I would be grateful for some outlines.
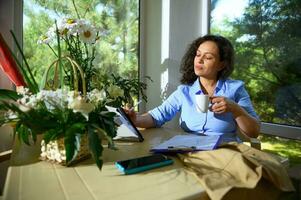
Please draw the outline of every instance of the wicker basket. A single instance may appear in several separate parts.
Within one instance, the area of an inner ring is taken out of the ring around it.
[[[51,141],[47,144],[42,139],[41,146],[41,150],[40,159],[57,163],[64,165],[69,166],[83,160],[91,157],[88,147],[88,137],[86,133],[80,137],[80,146],[79,151],[74,159],[70,163],[66,164],[66,152],[64,144],[64,138],[59,139]],[[79,81],[78,78],[77,71],[79,71],[80,77],[82,81],[82,96],[86,96],[87,93],[86,88],[86,83],[84,77],[84,73],[80,66],[73,60],[70,57],[66,56],[61,58],[66,60],[71,64],[74,77],[74,90],[76,95],[79,95],[78,86]],[[53,85],[49,88],[56,89],[60,86],[58,82],[60,78],[58,74],[59,59],[57,59],[49,66],[46,72],[44,83],[44,89],[46,86],[49,72],[52,67],[55,67],[53,81],[52,80]]]
[[[40,159],[43,160],[48,161],[66,166],[66,153],[64,143],[64,138],[60,138],[60,139],[52,141],[51,141],[46,145],[44,140],[41,141],[41,150]],[[88,140],[87,135],[83,135],[81,138],[80,145],[80,149],[75,158],[72,162],[67,165],[69,166],[75,164],[81,161],[91,157],[91,155],[88,148]]]

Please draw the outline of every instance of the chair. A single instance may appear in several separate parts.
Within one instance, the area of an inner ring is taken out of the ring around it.
[[[12,150],[6,150],[8,151],[0,152],[0,163],[6,161],[10,159],[12,152]]]
[[[298,199],[301,199],[301,165],[293,166],[295,167],[290,167],[289,158],[280,156],[272,153],[268,153],[280,162],[286,169],[290,178],[292,181],[296,189],[296,194],[298,197]],[[242,141],[250,144],[250,146],[256,149],[261,150],[261,143],[259,139],[257,138],[251,138],[244,134],[239,131],[238,130],[237,134]]]
[[[237,134],[240,139],[245,143],[249,143],[251,147],[255,148],[256,149],[261,150],[261,141],[257,138],[251,138],[244,134],[239,131],[238,130]],[[285,157],[280,156],[272,153],[268,153],[276,159],[287,169],[289,169],[289,159]]]
[[[257,138],[252,138],[244,134],[240,131],[238,129],[237,134],[238,136],[242,141],[250,144],[250,146],[256,149],[261,150],[261,143],[259,139]]]
[[[12,150],[10,149],[8,150],[3,151],[1,152],[0,150],[0,163],[1,163],[10,159],[12,152]],[[3,129],[3,131],[1,128],[1,131],[7,133],[8,131],[7,129]],[[0,115],[3,115],[3,113],[4,112],[0,111]],[[7,147],[6,148],[7,150]]]
[[[1,171],[0,182],[0,200],[1,200],[4,198],[1,196],[2,194],[5,181],[6,174],[8,165],[8,160],[9,162],[12,152],[12,150],[6,150],[8,151],[0,152],[0,163],[1,169],[0,173]]]

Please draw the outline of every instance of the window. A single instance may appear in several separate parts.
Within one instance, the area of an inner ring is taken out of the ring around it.
[[[59,21],[64,18],[81,18],[88,19],[92,23],[101,29],[103,33],[97,43],[95,58],[93,62],[98,68],[100,73],[117,73],[128,78],[138,78],[138,59],[139,37],[139,0],[119,0],[115,1],[103,0],[99,1],[91,0],[79,0],[75,1],[71,0],[52,0],[48,1],[40,0],[24,0],[23,19],[23,48],[27,59],[34,72],[35,77],[40,81],[46,69],[56,57],[47,45],[36,44],[40,36],[46,33],[49,28],[53,25],[55,20]],[[75,10],[74,1],[77,5]]]
[[[299,12],[301,7],[301,1],[295,0],[280,1],[272,0],[211,0],[211,9],[210,32],[214,34],[220,34],[230,39],[236,51],[236,57],[235,70],[231,78],[243,80],[254,104],[254,106],[262,121],[291,126],[298,128],[300,136],[301,118],[301,58],[300,54],[301,46],[301,13]]]

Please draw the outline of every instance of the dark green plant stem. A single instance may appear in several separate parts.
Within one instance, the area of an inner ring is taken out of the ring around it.
[[[76,14],[78,18],[78,19],[82,19],[81,18],[78,11],[76,6],[74,0],[72,0],[72,3],[74,7]]]
[[[48,44],[47,43],[48,46],[52,51],[57,58],[58,56],[57,54],[52,47]]]
[[[60,34],[57,26],[57,22],[55,19],[56,33],[57,37],[58,49],[58,55],[59,69],[60,85],[62,88],[64,84],[63,75],[63,67],[61,53],[60,43],[60,39],[59,35],[60,37],[59,33]]]
[[[14,41],[15,42],[18,49],[21,55],[27,69],[29,74],[30,74],[30,76],[32,81],[32,83],[29,78],[27,79],[31,82],[28,82],[33,85],[32,86],[33,91],[31,92],[37,93],[38,91],[38,84],[37,84],[33,75],[27,61],[25,56],[22,50],[20,45],[19,44],[15,35],[11,29],[10,32],[12,34]],[[16,61],[18,60],[14,55]],[[22,69],[22,65],[20,65],[21,70]]]

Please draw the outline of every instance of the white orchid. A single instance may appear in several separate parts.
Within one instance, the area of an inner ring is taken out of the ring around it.
[[[92,91],[87,94],[87,98],[92,102],[97,104],[98,103],[105,100],[106,98],[106,94],[104,90],[99,91],[98,89],[93,89]]]
[[[68,108],[73,110],[74,112],[78,112],[82,113],[84,117],[88,120],[88,114],[93,111],[95,107],[106,99],[106,95],[104,90],[98,91],[100,90],[95,89],[87,93],[87,98],[83,98],[82,96],[75,95],[75,92],[66,90],[58,89],[54,91],[50,90],[42,90],[36,94],[27,94],[28,89],[24,88],[21,92],[23,93],[23,97],[18,100],[18,106],[21,110],[28,111],[38,106],[38,103],[43,102],[49,111],[54,111],[55,108],[64,109]],[[116,87],[114,91],[116,94]]]
[[[119,87],[115,85],[110,85],[107,90],[110,96],[111,97],[115,99],[116,98],[124,95],[124,91]]]
[[[93,111],[94,109],[94,105],[91,103],[86,102],[82,97],[79,96],[73,100],[68,106],[71,110],[72,108],[74,112],[80,112],[87,120],[89,119],[88,117],[89,113]]]

